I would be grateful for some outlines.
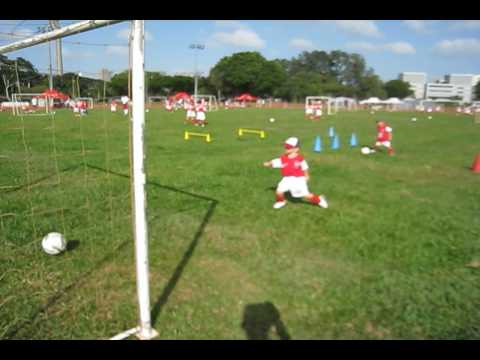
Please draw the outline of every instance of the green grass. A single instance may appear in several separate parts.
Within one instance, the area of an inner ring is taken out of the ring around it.
[[[208,113],[209,127],[200,130],[183,124],[183,112],[169,113],[155,109],[146,114],[146,159],[152,318],[160,339],[242,339],[251,338],[332,339],[480,339],[480,269],[466,265],[480,258],[480,177],[468,169],[479,150],[480,127],[468,117],[437,113],[432,120],[417,114],[418,122],[409,121],[413,113],[341,113],[314,123],[304,120],[302,110],[274,109],[238,109]],[[0,339],[106,339],[137,324],[134,252],[131,226],[127,119],[99,110],[82,119],[60,110],[54,118],[14,118],[10,114],[0,113]],[[273,211],[274,189],[280,178],[278,170],[262,168],[262,163],[281,154],[283,141],[290,136],[299,136],[311,170],[310,191],[327,195],[331,207],[327,210],[294,201],[281,210]],[[395,158],[383,153],[367,156],[348,146],[349,134],[356,132],[360,145],[374,142],[376,119],[386,119],[394,129]],[[50,231],[64,232],[72,248],[59,256],[48,256],[41,251],[41,238]],[[183,140],[183,130],[211,131],[213,142],[208,144],[202,139]],[[334,126],[342,141],[340,151],[329,150],[327,127]],[[267,130],[266,140],[250,134],[239,139],[235,132],[241,126]],[[313,153],[314,136],[322,135],[323,152]]]

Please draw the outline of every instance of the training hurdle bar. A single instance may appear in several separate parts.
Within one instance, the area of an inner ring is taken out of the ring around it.
[[[264,130],[257,130],[249,129],[239,128],[238,131],[238,136],[243,136],[244,132],[245,133],[257,134],[260,135],[260,138],[264,138],[266,137],[265,132]]]
[[[208,143],[212,141],[210,133],[200,133],[185,131],[184,135],[184,139],[187,140],[189,140],[191,136],[204,137],[206,142]]]

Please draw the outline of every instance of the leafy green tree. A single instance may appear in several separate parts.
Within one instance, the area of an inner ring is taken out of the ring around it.
[[[381,98],[385,98],[387,94],[384,88],[383,84],[381,80],[378,76],[374,74],[373,69],[369,69],[363,77],[361,78],[359,86],[359,90],[357,94],[360,98],[376,97]]]
[[[112,95],[117,96],[124,95],[128,94],[128,70],[121,72],[112,76],[109,86]]]
[[[475,98],[478,100],[480,100],[480,81],[475,85],[474,90]]]
[[[259,52],[241,52],[221,59],[211,70],[209,78],[211,84],[225,95],[237,95],[243,92],[248,92],[260,96],[269,96],[274,94],[286,79],[286,73],[282,63],[275,61],[268,61]]]
[[[410,89],[410,84],[401,80],[391,80],[387,82],[386,82],[384,88],[385,86],[385,90],[388,97],[394,97],[402,99],[407,97],[411,95],[413,95],[414,92]]]

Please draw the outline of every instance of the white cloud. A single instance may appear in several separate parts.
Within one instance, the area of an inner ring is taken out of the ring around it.
[[[309,40],[301,38],[295,38],[291,40],[289,44],[292,47],[302,49],[306,49],[306,50],[315,48],[314,44]]]
[[[374,51],[389,51],[398,54],[415,54],[416,52],[415,48],[410,44],[406,42],[396,42],[381,44],[376,44],[368,42],[355,42],[347,44],[348,48],[373,52]]]
[[[432,21],[418,20],[406,20],[402,22],[409,28],[414,31],[418,33],[425,33],[429,31],[429,25]]]
[[[410,44],[406,42],[396,42],[392,43],[384,44],[384,48],[393,52],[393,53],[400,54],[415,54],[416,52],[415,48]]]
[[[449,56],[453,56],[472,55],[480,55],[480,40],[472,38],[462,38],[460,39],[448,40],[444,40],[437,43],[433,48],[435,52],[441,55]]]
[[[256,48],[259,49],[265,47],[265,41],[258,36],[253,30],[240,28],[242,29],[237,29],[232,32],[217,32],[212,35],[211,39],[214,42],[222,44],[232,45],[240,47]],[[208,42],[212,45],[212,41]]]
[[[117,38],[124,40],[128,40],[128,38],[130,34],[130,28],[124,28],[120,30],[116,33]],[[151,34],[148,30],[145,30],[145,40],[148,41],[153,40],[153,36]]]
[[[461,21],[457,21],[452,24],[451,23],[450,29],[453,30],[479,30],[480,28],[480,20],[463,20]]]
[[[110,45],[106,47],[105,52],[108,55],[128,55],[129,51],[127,46],[124,46]]]
[[[371,37],[381,37],[382,35],[374,21],[370,20],[336,20],[335,23],[339,29],[351,34],[360,35]]]
[[[215,26],[222,27],[239,29],[240,28],[247,28],[247,26],[239,21],[235,20],[217,20],[214,22]]]

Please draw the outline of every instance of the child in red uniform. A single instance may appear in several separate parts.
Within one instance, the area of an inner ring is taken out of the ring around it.
[[[289,191],[294,198],[303,198],[308,201],[323,208],[328,208],[328,204],[324,195],[317,195],[312,193],[308,190],[307,181],[309,180],[308,165],[303,156],[298,153],[300,151],[298,138],[292,137],[287,139],[284,145],[285,149],[285,153],[279,158],[274,159],[263,164],[266,167],[280,168],[283,178],[278,185],[276,191],[276,201],[273,207],[278,209],[286,205],[285,192]]]
[[[377,136],[375,146],[375,150],[378,150],[380,146],[385,146],[388,150],[388,154],[390,155],[394,155],[394,151],[392,145],[391,146],[392,135],[392,131],[394,130],[383,121],[378,121],[377,124]]]

